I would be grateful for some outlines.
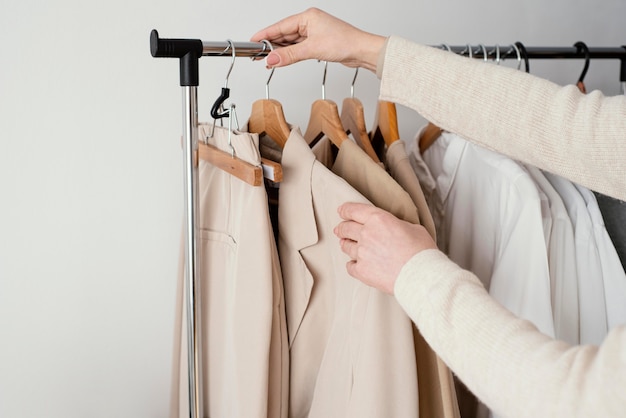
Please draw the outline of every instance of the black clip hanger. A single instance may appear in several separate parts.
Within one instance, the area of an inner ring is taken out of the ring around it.
[[[220,119],[229,116],[229,110],[223,110],[223,105],[225,101],[229,98],[230,89],[226,87],[221,88],[221,93],[214,103],[211,109],[210,113],[213,119]]]
[[[236,54],[235,48],[234,44],[232,40],[228,39],[227,41],[229,45],[224,51],[225,53],[229,48],[232,52],[232,59],[230,67],[227,73],[224,87],[221,89],[221,93],[214,103],[211,109],[210,113],[213,119],[220,119],[225,117],[229,117],[229,111],[224,109],[224,102],[228,99],[230,94],[230,90],[228,87],[228,80],[234,65]]]

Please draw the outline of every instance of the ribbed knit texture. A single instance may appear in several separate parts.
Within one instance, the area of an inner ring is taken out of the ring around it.
[[[626,327],[622,326],[613,330],[599,349],[592,346],[570,346],[566,343],[552,339],[539,332],[531,322],[519,319],[491,298],[475,275],[457,266],[438,250],[425,250],[413,257],[403,268],[395,284],[395,295],[401,305],[415,322],[429,344],[472,391],[498,415],[508,417],[620,417],[626,409]]]
[[[476,395],[499,415],[511,417],[622,417],[626,409],[626,325],[611,330],[601,347],[571,346],[543,335],[529,322],[516,317],[491,298],[475,275],[457,266],[438,250],[425,250],[414,256],[403,268],[395,284],[395,296],[418,327],[429,344]],[[475,61],[398,38],[388,39],[382,73],[380,98],[410,107],[432,122],[449,131],[457,133],[472,141],[519,160],[553,172],[594,190],[626,200],[626,97],[605,98],[598,91],[582,96],[574,86],[562,87],[515,70]]]

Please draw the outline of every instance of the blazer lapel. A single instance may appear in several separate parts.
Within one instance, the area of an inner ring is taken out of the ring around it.
[[[292,130],[291,134],[283,150],[281,162],[283,170],[283,181],[280,186],[279,199],[279,228],[281,251],[281,263],[283,267],[286,312],[290,347],[293,342],[303,318],[309,302],[313,285],[313,278],[300,254],[300,250],[318,243],[318,234],[313,203],[311,179],[315,157],[300,133],[298,128]]]

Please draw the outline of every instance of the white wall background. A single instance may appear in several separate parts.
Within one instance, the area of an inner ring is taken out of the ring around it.
[[[243,41],[259,29],[283,17],[316,5],[366,30],[382,34],[396,34],[427,44],[509,44],[519,40],[530,46],[548,45],[565,46],[582,39],[590,46],[618,46],[626,43],[624,24],[626,4],[623,0],[498,0],[384,1],[360,0],[301,2],[282,0],[177,1],[155,0],[113,0],[94,2],[72,0],[3,0],[0,4],[0,386],[0,418],[49,417],[165,417],[168,411],[175,285],[182,214],[181,103],[177,59],[153,59],[149,52],[149,32],[156,27],[162,36]],[[275,71],[270,95],[282,102],[288,120],[305,128],[311,102],[319,97],[323,64],[310,62]],[[238,59],[229,82],[241,122],[246,120],[252,101],[263,96],[267,72],[261,63]],[[201,59],[200,120],[208,120],[210,105],[221,88],[230,59]],[[575,82],[582,67],[582,61],[531,61],[531,72],[562,84]],[[600,89],[610,95],[619,93],[618,62],[592,61],[587,80],[587,89]],[[331,63],[328,70],[327,96],[339,103],[348,94],[353,71]],[[378,82],[373,74],[362,71],[356,83],[357,95],[364,103],[369,124],[373,118]],[[412,137],[423,121],[411,110],[398,110],[403,137]]]

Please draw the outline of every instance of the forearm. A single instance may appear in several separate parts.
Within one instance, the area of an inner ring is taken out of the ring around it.
[[[395,284],[396,298],[419,328],[423,336],[437,353],[477,396],[496,412],[514,416],[614,416],[626,406],[626,395],[622,392],[626,384],[626,360],[620,353],[626,342],[625,328],[614,330],[600,349],[596,347],[573,347],[543,335],[529,322],[517,318],[490,297],[478,279],[471,273],[460,268],[437,250],[426,250],[413,257],[403,268]]]
[[[385,50],[383,69],[376,69],[381,79],[380,98],[412,108],[428,120],[445,129],[463,136],[469,140],[519,160],[558,174],[589,188],[626,201],[626,96],[605,97],[598,91],[583,96],[575,86],[561,87],[551,82],[513,69],[472,60],[395,37],[390,37]]]

